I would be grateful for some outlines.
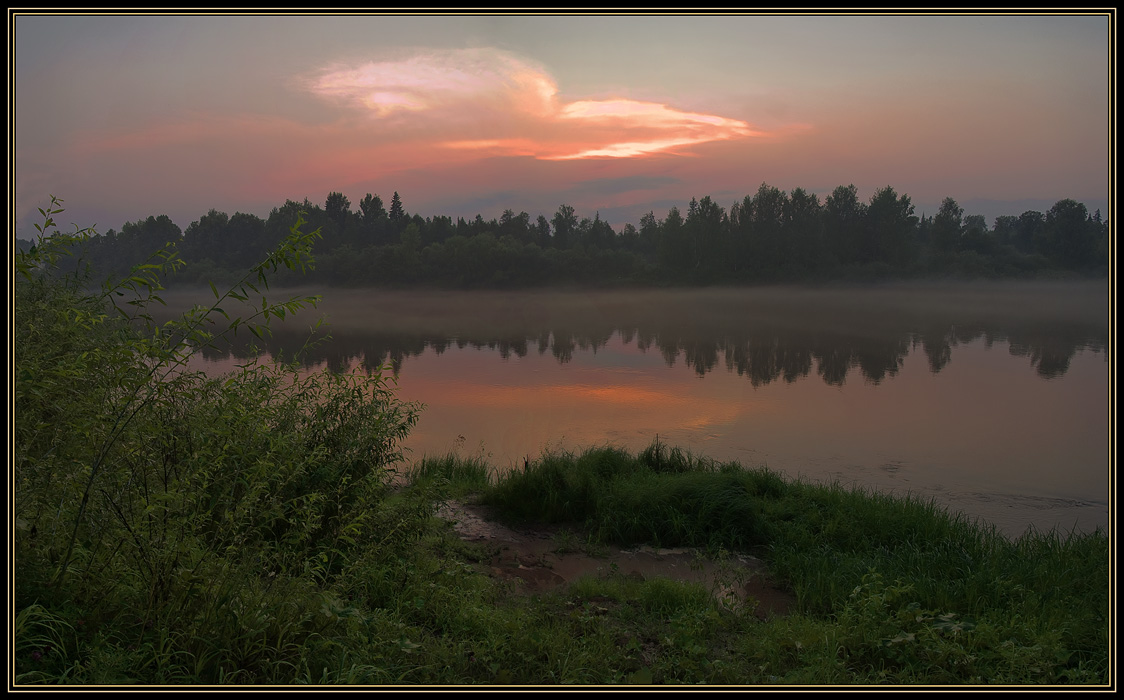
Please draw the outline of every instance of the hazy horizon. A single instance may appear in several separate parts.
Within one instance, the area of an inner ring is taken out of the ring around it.
[[[564,203],[583,216],[599,215],[618,229],[652,210],[661,219],[670,208],[707,195],[725,209],[766,182],[789,192],[799,186],[824,198],[837,186],[855,184],[864,201],[886,184],[911,197],[917,214],[933,215],[944,197],[954,197],[967,214],[1015,215],[1071,197],[1108,217],[1110,14],[1079,15],[727,16],[531,16],[509,15],[405,16],[11,15],[16,235],[30,238],[37,213],[52,194],[66,200],[61,225],[97,226],[100,232],[152,215],[168,214],[182,229],[212,209],[262,216],[291,199],[322,204],[330,191],[344,192],[354,208],[368,191],[388,202],[396,190],[411,215],[498,218],[505,209],[549,217]]]

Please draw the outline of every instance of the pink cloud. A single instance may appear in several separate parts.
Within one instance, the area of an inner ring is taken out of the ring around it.
[[[437,142],[445,148],[478,150],[493,155],[527,155],[546,160],[564,160],[594,158],[626,158],[669,152],[696,144],[764,135],[743,121],[702,113],[681,111],[664,104],[626,99],[582,100],[565,103],[559,100],[556,83],[543,68],[510,53],[493,49],[431,51],[400,60],[366,63],[355,67],[333,66],[322,71],[318,78],[306,80],[307,88],[320,96],[349,105],[379,121],[408,111],[411,120],[427,120],[430,127],[475,133],[475,138],[453,138]]]
[[[510,53],[489,49],[466,49],[428,52],[397,61],[370,62],[354,67],[338,65],[324,69],[319,77],[303,81],[308,89],[320,96],[357,104],[380,117],[403,111],[424,111],[450,107],[459,108],[469,101],[484,98],[494,103],[509,100],[522,111],[537,113],[548,108],[558,89],[543,69]]]
[[[59,142],[42,163],[68,162],[67,172],[53,185],[60,193],[89,189],[91,199],[109,204],[124,196],[156,203],[190,196],[211,206],[230,201],[282,201],[351,187],[368,189],[412,187],[416,198],[439,197],[445,187],[467,196],[474,186],[557,192],[584,178],[621,177],[640,167],[652,168],[655,155],[687,164],[681,156],[761,142],[766,135],[737,119],[631,99],[563,100],[552,77],[540,65],[494,48],[420,53],[400,60],[331,67],[297,79],[298,88],[321,97],[327,112],[309,121],[261,113],[223,114],[201,110],[128,128],[109,126],[94,127]],[[613,206],[622,196],[599,195],[585,207]],[[20,173],[22,182],[33,182],[39,169],[28,165]]]

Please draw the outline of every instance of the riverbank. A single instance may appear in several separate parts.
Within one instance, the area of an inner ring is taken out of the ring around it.
[[[712,558],[703,550],[679,547],[661,548],[642,545],[624,548],[592,544],[564,525],[514,529],[495,522],[493,509],[478,504],[450,500],[438,504],[437,516],[450,523],[460,539],[489,548],[494,554],[477,569],[499,580],[512,583],[512,592],[531,594],[555,591],[572,585],[584,577],[606,577],[617,573],[641,581],[652,578],[663,578],[702,585],[723,605],[733,608],[748,606],[760,620],[787,614],[796,601],[790,592],[774,584],[763,562],[753,555],[733,554]]]
[[[572,640],[584,659],[604,655],[613,660],[600,679],[568,682],[619,682],[761,684],[1012,684],[1101,683],[1109,671],[1093,672],[1105,657],[1109,616],[1107,539],[1105,534],[1030,533],[1014,540],[924,502],[856,490],[788,481],[769,471],[719,463],[656,443],[638,455],[606,447],[579,453],[544,454],[521,470],[498,476],[479,459],[452,457],[420,461],[412,470],[414,488],[437,488],[445,497],[469,498],[487,508],[494,527],[539,532],[538,560],[509,555],[524,578],[496,566],[504,537],[481,536],[487,525],[461,533],[465,553],[502,588],[533,593],[500,607],[531,608],[543,621],[531,636],[560,632],[550,616],[582,617],[580,639]],[[662,574],[642,574],[612,558],[624,548],[692,553],[697,559],[691,576],[676,576],[670,561]],[[741,585],[756,576],[786,601],[783,608],[762,611],[752,593],[731,596],[704,573],[717,562],[726,562],[726,577],[741,571]],[[541,554],[575,552],[602,559],[602,565],[579,577],[547,576]],[[537,684],[554,662],[544,657],[505,679]],[[691,599],[668,610],[645,603],[648,586]],[[465,517],[463,511],[445,515],[453,523]],[[542,527],[554,528],[545,545]],[[508,535],[508,549],[522,538]]]

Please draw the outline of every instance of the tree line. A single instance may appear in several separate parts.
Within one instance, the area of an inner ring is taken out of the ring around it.
[[[935,215],[918,217],[910,198],[887,185],[862,202],[854,185],[839,186],[823,200],[800,187],[788,192],[766,184],[725,210],[708,196],[691,199],[684,212],[673,205],[662,220],[652,211],[618,231],[599,215],[580,217],[572,206],[563,203],[550,219],[508,209],[497,219],[410,215],[395,191],[388,208],[378,195],[368,193],[354,210],[346,195],[331,191],[323,205],[288,200],[264,218],[240,212],[230,215],[213,209],[182,230],[166,215],[150,216],[88,239],[81,257],[99,273],[123,275],[153,251],[173,241],[188,266],[167,283],[204,283],[230,280],[282,240],[300,213],[323,235],[315,247],[316,269],[305,275],[279,275],[277,282],[364,286],[475,288],[509,288],[574,284],[696,285],[834,281],[869,281],[923,277],[1027,277],[1058,274],[1104,275],[1108,266],[1108,222],[1073,199],[1061,199],[1045,213],[1032,211],[997,217],[990,229],[984,216],[967,214],[953,198],[945,198]]]

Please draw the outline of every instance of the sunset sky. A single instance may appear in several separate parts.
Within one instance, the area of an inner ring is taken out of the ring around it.
[[[785,190],[801,187],[825,197],[838,185],[855,184],[863,201],[885,184],[911,197],[918,214],[934,214],[943,197],[954,197],[969,214],[1018,214],[1071,197],[1108,215],[1110,104],[1110,16],[1059,16],[41,16],[18,14],[9,19],[15,43],[10,115],[14,118],[15,213],[18,236],[30,239],[36,211],[54,193],[67,203],[60,223],[109,229],[151,215],[167,214],[183,228],[213,208],[263,216],[289,199],[322,203],[331,190],[346,194],[355,208],[368,191],[388,202],[397,190],[409,214],[496,218],[506,209],[550,217],[562,203],[619,227],[708,194],[725,209],[766,182]]]

